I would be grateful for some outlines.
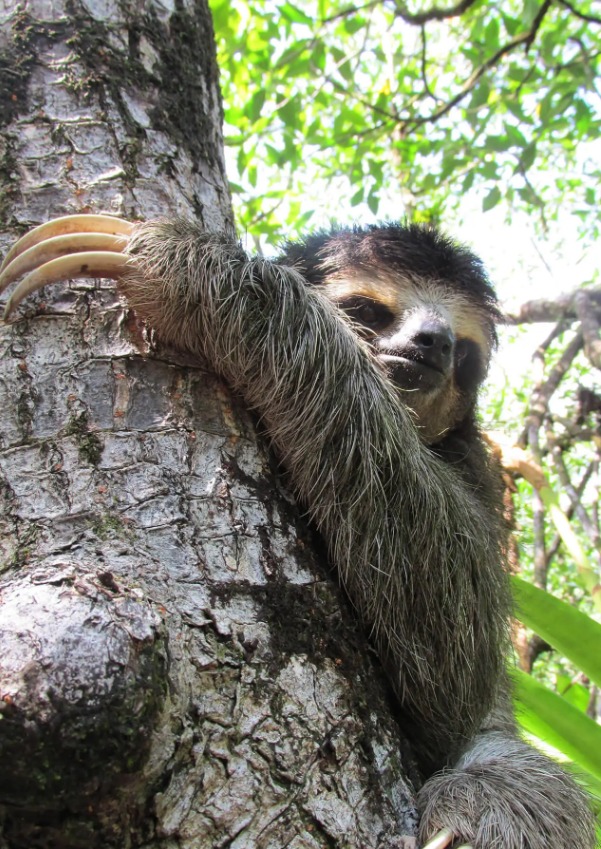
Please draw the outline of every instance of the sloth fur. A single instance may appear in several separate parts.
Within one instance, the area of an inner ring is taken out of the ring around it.
[[[414,746],[427,781],[419,795],[422,841],[447,826],[476,849],[591,849],[594,845],[591,817],[582,792],[558,766],[518,739],[510,706],[505,667],[510,600],[503,560],[505,537],[499,478],[484,444],[475,418],[476,398],[496,337],[497,303],[479,259],[430,228],[394,225],[320,233],[287,248],[278,262],[248,257],[239,245],[184,221],[146,223],[135,230],[129,249],[134,267],[120,284],[132,307],[156,329],[160,338],[203,359],[258,411],[296,490],[322,534],[345,589],[370,634],[398,698],[401,724]],[[470,363],[463,375],[458,355],[434,404],[401,376],[399,387],[382,366],[374,336],[359,327],[348,304],[349,290],[378,303],[383,298],[402,335],[403,310],[422,297],[435,309],[437,298],[465,332],[462,357]]]

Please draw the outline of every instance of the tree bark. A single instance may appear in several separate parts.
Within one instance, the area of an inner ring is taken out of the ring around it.
[[[144,847],[150,849],[222,847],[394,847],[415,832],[410,759],[396,723],[386,684],[298,506],[282,485],[279,472],[247,412],[216,378],[175,352],[159,347],[117,296],[113,283],[77,283],[49,288],[23,305],[15,322],[0,327],[0,847]],[[0,244],[5,251],[19,234],[53,216],[75,212],[111,212],[130,218],[183,215],[234,232],[223,161],[220,96],[211,21],[205,0],[135,3],[116,0],[31,0],[19,6],[0,0]]]

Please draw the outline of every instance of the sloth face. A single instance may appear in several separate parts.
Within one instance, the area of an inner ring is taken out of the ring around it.
[[[423,440],[433,445],[464,421],[468,424],[476,402],[477,391],[486,374],[492,350],[496,342],[495,326],[500,317],[497,300],[483,265],[476,255],[429,225],[389,223],[364,227],[338,227],[315,233],[298,242],[286,244],[281,260],[299,270],[309,285],[316,285],[350,318],[352,327],[371,347],[377,362],[395,385],[404,404],[414,412]]]
[[[474,401],[477,390],[486,374],[491,352],[491,334],[490,321],[466,295],[440,283],[379,275],[377,280],[362,279],[326,281],[324,292],[349,317],[356,332],[368,343],[381,367],[401,392],[404,403],[413,410],[426,442],[435,442],[462,419]]]

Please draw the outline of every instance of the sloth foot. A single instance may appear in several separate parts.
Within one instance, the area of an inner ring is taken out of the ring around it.
[[[17,305],[30,294],[50,283],[81,277],[104,277],[119,279],[128,268],[128,259],[123,253],[134,225],[122,219],[105,215],[82,214],[61,217],[39,226],[22,237],[9,252],[0,267],[0,293],[19,278],[25,276],[6,303],[4,314],[5,321]]]
[[[467,845],[474,849],[583,849],[595,845],[591,814],[579,789],[556,765],[534,753],[529,760],[536,762],[530,770],[526,767],[520,770],[507,763],[479,763],[441,773],[428,780],[418,795],[418,807],[421,812],[418,843],[424,849],[458,849]]]

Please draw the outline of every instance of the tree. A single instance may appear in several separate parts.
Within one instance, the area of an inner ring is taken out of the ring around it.
[[[415,825],[411,786],[404,777],[413,768],[392,716],[387,690],[294,502],[287,494],[249,416],[221,383],[171,350],[155,348],[110,285],[77,285],[50,289],[24,308],[18,321],[0,327],[2,405],[0,415],[0,523],[2,527],[0,651],[0,844],[5,847],[171,847],[392,846]],[[221,108],[210,16],[204,2],[110,6],[67,0],[11,9],[2,22],[0,41],[1,144],[0,209],[3,248],[30,227],[60,213],[107,210],[130,218],[182,214],[234,231],[221,149]]]

